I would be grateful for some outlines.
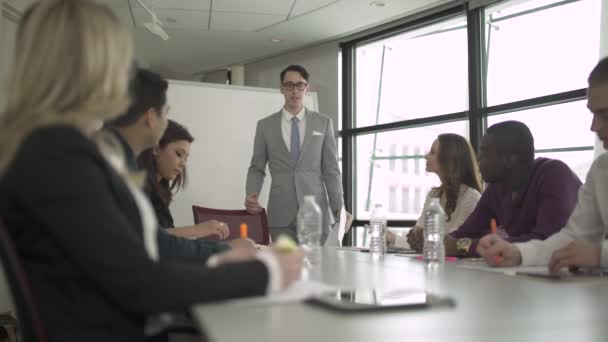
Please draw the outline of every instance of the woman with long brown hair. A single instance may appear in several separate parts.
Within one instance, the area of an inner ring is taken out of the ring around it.
[[[481,182],[475,154],[469,142],[463,137],[456,134],[449,133],[440,135],[433,143],[429,152],[425,157],[426,161],[426,171],[437,174],[441,181],[441,185],[432,189],[427,196],[422,213],[415,225],[408,234],[407,238],[388,231],[387,241],[390,246],[405,248],[421,249],[422,246],[409,245],[413,241],[410,237],[421,232],[424,228],[424,213],[430,202],[430,198],[440,198],[440,202],[446,213],[446,222],[448,233],[458,228],[468,217],[474,209],[481,195]]]
[[[229,231],[226,223],[215,220],[211,220],[191,226],[175,227],[169,206],[173,199],[173,195],[185,186],[187,182],[187,174],[186,165],[194,138],[186,128],[173,120],[168,120],[167,127],[157,146],[142,152],[138,158],[138,163],[141,168],[147,171],[147,180],[144,189],[155,210],[160,227],[168,229],[169,234],[189,238],[199,238],[211,235],[216,235],[221,239],[228,237]]]

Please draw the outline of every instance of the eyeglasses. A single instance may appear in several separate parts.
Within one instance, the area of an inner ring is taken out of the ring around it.
[[[291,82],[284,82],[286,83],[282,83],[282,87],[289,90],[293,90],[294,88],[301,91],[307,88],[307,83],[303,82],[299,82],[295,83]]]

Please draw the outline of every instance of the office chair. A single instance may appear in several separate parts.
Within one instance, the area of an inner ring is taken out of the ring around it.
[[[48,341],[47,334],[36,306],[31,290],[30,284],[16,251],[15,247],[6,227],[0,217],[0,256],[4,270],[10,289],[13,301],[16,307],[18,320],[18,334],[21,338],[20,341],[29,342],[44,342]]]
[[[240,238],[240,224],[245,222],[248,226],[248,237],[258,244],[264,245],[268,245],[270,241],[269,231],[265,209],[256,214],[252,214],[244,210],[227,210],[202,207],[193,205],[192,206],[195,224],[200,223],[213,219],[227,223],[230,233],[228,239]],[[217,239],[218,237],[214,235],[207,239]]]

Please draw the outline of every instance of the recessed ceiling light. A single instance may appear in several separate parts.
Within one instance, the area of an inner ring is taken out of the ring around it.
[[[277,38],[273,38],[270,40],[274,43],[278,43],[282,41],[281,39]]]
[[[370,4],[371,7],[375,7],[379,8],[387,6],[385,5],[387,4],[383,1],[379,0],[375,1],[371,1]]]

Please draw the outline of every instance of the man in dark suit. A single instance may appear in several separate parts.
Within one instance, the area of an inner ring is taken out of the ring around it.
[[[132,103],[126,113],[114,119],[106,124],[106,130],[112,134],[118,141],[123,151],[126,163],[131,171],[136,171],[138,167],[136,161],[137,156],[143,151],[156,145],[166,130],[169,107],[166,94],[168,82],[156,73],[143,69],[138,69],[131,86]],[[256,247],[248,240],[240,239],[224,242],[201,240],[193,240],[171,235],[164,228],[159,228],[157,234],[160,256],[164,257],[192,259],[204,262],[213,254],[224,251],[231,248],[240,249],[247,253],[254,253]]]

